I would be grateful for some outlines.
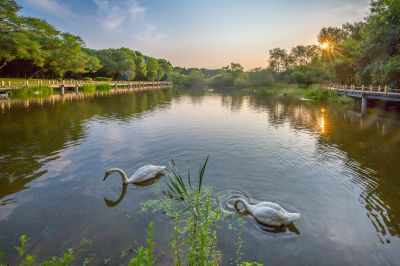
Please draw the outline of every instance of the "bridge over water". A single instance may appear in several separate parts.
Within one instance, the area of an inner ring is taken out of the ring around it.
[[[395,102],[400,102],[400,90],[391,89],[386,86],[362,86],[358,87],[354,85],[328,85],[330,86],[325,86],[327,89],[334,90],[339,94],[345,96],[361,99],[361,112],[364,113],[366,112],[368,100],[377,100]]]

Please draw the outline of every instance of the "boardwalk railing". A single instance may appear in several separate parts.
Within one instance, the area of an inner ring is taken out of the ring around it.
[[[7,90],[17,89],[23,87],[48,86],[54,88],[64,87],[65,88],[77,87],[87,84],[99,85],[100,84],[109,84],[115,88],[120,87],[134,88],[145,87],[160,87],[171,86],[172,84],[171,82],[163,81],[97,81],[75,80],[24,80],[16,81],[4,80],[0,80],[0,89]]]
[[[370,92],[380,94],[400,94],[400,90],[389,87],[385,85],[354,85],[334,84],[330,84],[328,85],[323,85],[324,88],[329,89],[341,91],[351,91],[366,92]]]

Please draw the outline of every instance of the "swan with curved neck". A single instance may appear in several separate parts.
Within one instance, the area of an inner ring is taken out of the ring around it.
[[[164,166],[145,165],[137,170],[129,179],[127,175],[124,170],[123,170],[119,168],[111,168],[106,170],[105,173],[103,180],[104,182],[112,173],[116,172],[120,174],[122,178],[123,184],[142,184],[150,181],[164,174],[165,172],[166,167]]]
[[[6,93],[0,94],[1,99],[2,98],[8,98],[9,96],[8,92],[4,92]]]
[[[270,202],[261,202],[257,204],[251,204],[247,203],[243,198],[239,198],[234,201],[234,206],[237,211],[238,203],[242,203],[247,211],[259,222],[263,224],[274,226],[278,226],[291,224],[294,221],[300,218],[300,213],[291,213],[283,208],[278,204]]]

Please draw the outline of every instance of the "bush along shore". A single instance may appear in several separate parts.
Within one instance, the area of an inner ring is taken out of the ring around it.
[[[212,266],[221,264],[222,254],[217,244],[219,227],[228,214],[224,214],[214,202],[212,189],[203,185],[208,158],[200,167],[197,180],[193,180],[188,171],[186,178],[179,173],[173,160],[166,174],[166,188],[159,192],[160,197],[142,203],[141,212],[151,211],[164,213],[169,219],[173,228],[170,244],[171,253],[169,257],[173,260],[173,265],[187,265]],[[29,239],[26,235],[21,235],[19,239],[20,243],[16,248],[19,258],[18,266],[34,266],[39,265],[46,266],[93,265],[94,260],[99,261],[93,253],[81,261],[77,261],[76,254],[86,247],[91,245],[91,241],[86,239],[82,240],[79,248],[66,250],[61,257],[54,256],[40,262],[35,255],[28,253]],[[156,241],[153,236],[154,222],[149,222],[147,234],[146,244],[134,249],[134,254],[121,265],[140,266],[159,265],[158,256],[155,252]],[[250,266],[260,266],[264,264],[256,262],[243,262],[241,258],[242,254],[241,250],[242,242],[240,239],[237,246],[237,257],[235,261],[231,261],[231,265]],[[0,252],[0,266],[9,265],[2,262],[6,255]],[[111,259],[103,259],[103,265],[111,263]],[[126,251],[122,251],[121,260],[127,256]]]
[[[355,100],[349,97],[338,95],[335,91],[323,88],[319,86],[314,86],[307,88],[298,88],[297,86],[283,85],[268,87],[263,87],[255,89],[256,92],[262,95],[287,96],[296,98],[301,99],[308,100],[325,103],[340,104],[353,104]]]

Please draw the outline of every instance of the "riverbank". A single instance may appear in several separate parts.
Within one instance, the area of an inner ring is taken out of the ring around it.
[[[293,85],[288,85],[281,84],[271,87],[265,87],[255,88],[256,92],[265,95],[269,95],[284,96],[295,97],[301,99],[327,103],[344,104],[350,104],[354,103],[354,99],[344,96],[339,95],[334,91],[328,90],[316,85],[308,88],[300,88]]]

